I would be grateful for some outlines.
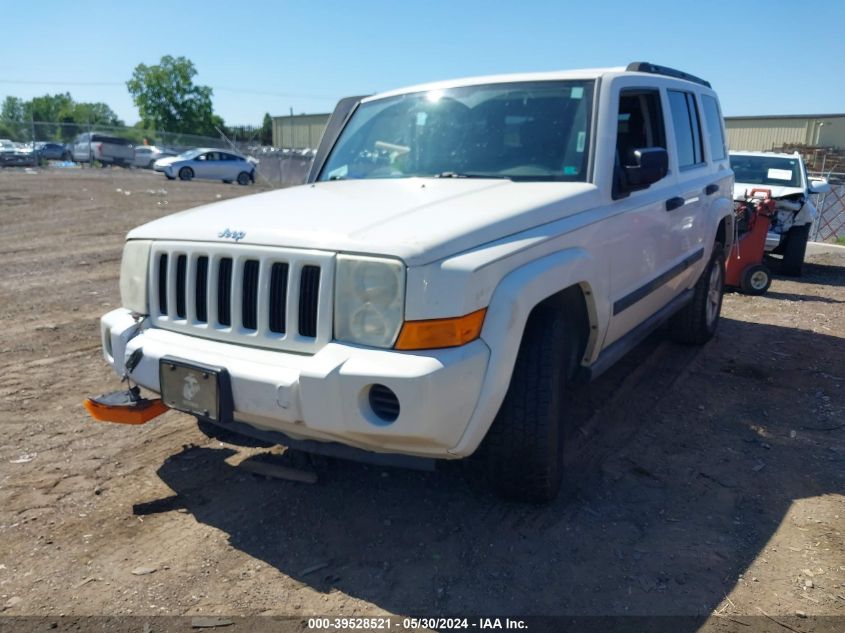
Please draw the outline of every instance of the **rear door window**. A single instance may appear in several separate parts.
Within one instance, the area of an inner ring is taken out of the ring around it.
[[[669,89],[668,94],[674,131],[676,140],[679,165],[681,170],[692,168],[704,164],[704,156],[698,110],[693,93]]]

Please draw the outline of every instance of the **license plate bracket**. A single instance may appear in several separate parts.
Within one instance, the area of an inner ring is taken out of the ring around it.
[[[166,355],[159,360],[159,372],[162,401],[169,407],[212,422],[229,422],[232,417],[232,399],[229,375],[225,368],[180,359]]]

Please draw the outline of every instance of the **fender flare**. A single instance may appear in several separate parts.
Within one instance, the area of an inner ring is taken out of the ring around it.
[[[605,331],[609,313],[609,302],[600,298],[609,296],[605,288],[596,288],[589,280],[596,276],[597,263],[588,252],[580,248],[571,248],[551,254],[526,264],[508,273],[500,282],[493,293],[481,333],[481,338],[491,351],[485,377],[476,407],[460,440],[449,452],[458,457],[467,457],[478,448],[500,408],[507,392],[527,321],[533,309],[544,300],[570,287],[579,286],[584,296],[590,328],[585,359],[591,358],[600,344],[599,333]]]

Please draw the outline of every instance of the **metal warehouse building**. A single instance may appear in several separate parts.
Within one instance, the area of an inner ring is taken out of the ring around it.
[[[815,115],[802,115],[725,117],[729,148],[733,150],[764,151],[790,146],[826,147],[845,149],[845,114],[819,114]]]
[[[317,148],[324,129],[329,118],[330,114],[305,114],[273,117],[272,137],[274,147],[296,149]]]
[[[827,147],[845,150],[845,114],[820,114],[816,115],[777,115],[725,117],[725,122],[729,146],[733,150],[749,150],[756,151],[777,149],[787,146]],[[295,149],[317,148],[330,113],[273,117],[273,146]]]

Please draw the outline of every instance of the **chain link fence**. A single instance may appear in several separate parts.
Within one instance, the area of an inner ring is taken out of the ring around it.
[[[830,193],[815,195],[815,204],[819,213],[810,235],[812,241],[823,242],[835,242],[845,240],[845,173],[830,172],[826,173],[811,173],[810,177],[825,177],[831,184]]]
[[[91,132],[124,138],[137,146],[146,145],[155,146],[167,151],[177,153],[198,147],[228,150],[233,150],[258,160],[256,178],[274,186],[286,187],[304,183],[311,165],[313,151],[298,151],[260,145],[260,128],[241,126],[232,131],[236,135],[234,139],[221,133],[216,136],[205,136],[179,133],[125,126],[88,125],[71,122],[47,122],[41,121],[19,122],[2,120],[0,124],[0,135],[13,141],[31,146],[42,142],[60,143],[70,147],[80,134]]]

